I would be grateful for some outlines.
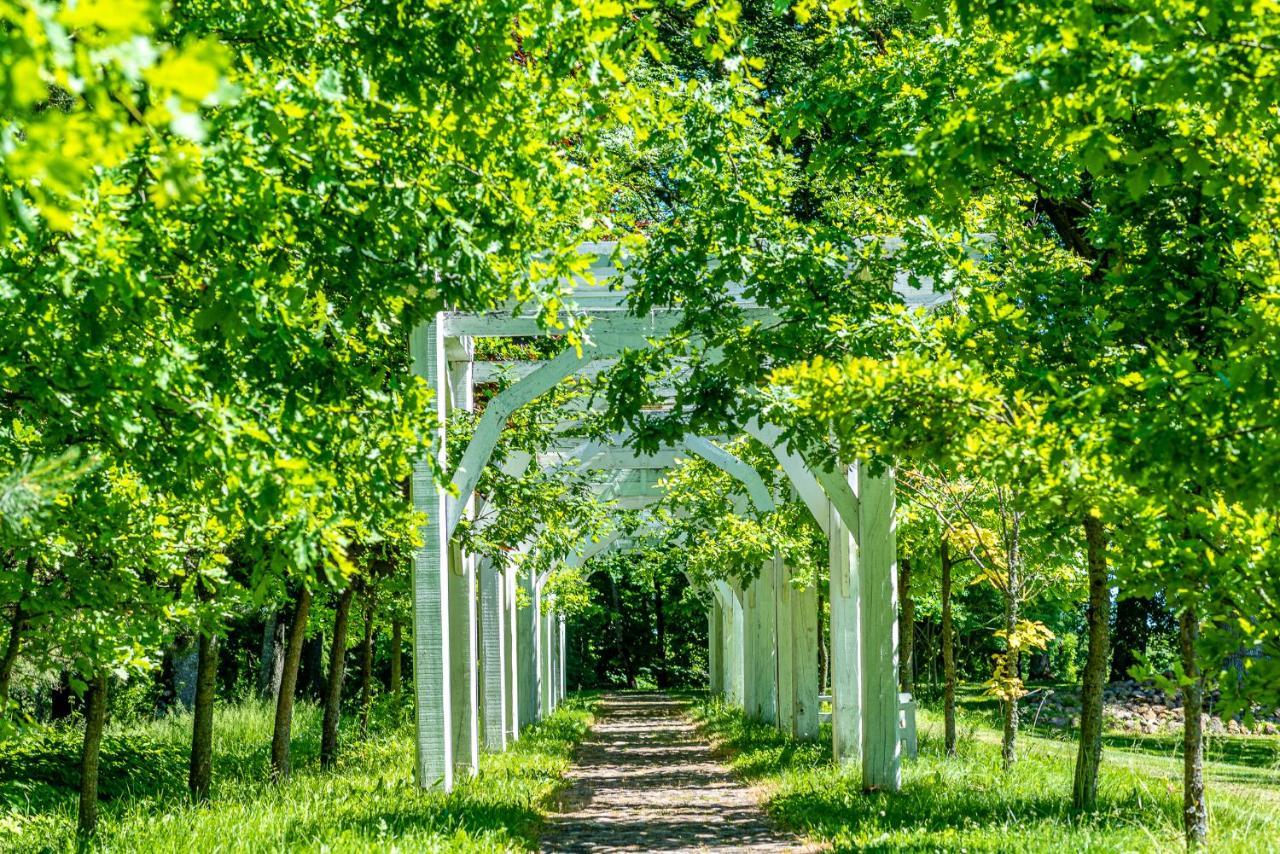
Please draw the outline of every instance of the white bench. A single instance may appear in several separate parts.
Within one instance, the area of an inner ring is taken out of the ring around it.
[[[916,705],[911,693],[899,693],[899,715],[898,732],[904,756],[914,759],[917,755],[918,750],[916,720]],[[829,711],[821,711],[823,704],[831,705],[833,696],[829,694],[819,694],[820,721],[829,723],[833,714]]]

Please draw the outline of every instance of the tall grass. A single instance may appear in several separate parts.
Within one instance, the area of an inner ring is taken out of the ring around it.
[[[782,825],[841,850],[1117,852],[1182,850],[1179,763],[1175,757],[1108,750],[1102,769],[1098,811],[1088,814],[1075,813],[1069,804],[1075,751],[1065,742],[1025,737],[1022,755],[1010,774],[1002,772],[997,733],[975,719],[968,719],[957,757],[947,758],[942,749],[940,721],[930,714],[922,714],[919,759],[905,762],[901,793],[863,793],[858,768],[832,765],[829,726],[818,743],[797,743],[716,700],[703,700],[694,709],[703,729],[724,749],[734,770],[766,791],[768,812]],[[1262,853],[1280,850],[1280,777],[1273,770],[1219,763],[1209,767],[1212,851]]]
[[[86,849],[115,852],[384,851],[525,850],[535,847],[544,812],[570,762],[573,748],[590,723],[590,700],[570,698],[552,717],[526,732],[508,753],[483,756],[480,776],[463,782],[449,795],[421,792],[412,779],[414,748],[412,724],[404,709],[381,708],[366,739],[360,740],[353,722],[344,721],[343,748],[336,770],[324,772],[318,768],[320,713],[314,705],[299,705],[294,715],[294,776],[281,786],[270,783],[267,775],[272,708],[252,701],[220,708],[215,715],[214,784],[208,803],[191,804],[184,789],[191,717],[183,715],[111,729],[104,740],[104,800],[101,827]],[[0,851],[75,851],[75,786],[78,743],[75,730],[51,730],[23,743],[0,746]]]

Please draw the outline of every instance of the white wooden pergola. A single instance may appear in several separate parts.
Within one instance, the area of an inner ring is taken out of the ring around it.
[[[589,317],[588,338],[580,351],[571,348],[546,361],[502,364],[475,362],[472,338],[545,335],[537,316],[518,307],[491,313],[442,313],[413,331],[412,370],[435,388],[434,461],[419,461],[412,477],[412,502],[427,518],[413,565],[414,615],[413,649],[417,736],[417,778],[421,787],[451,789],[458,774],[476,774],[481,746],[500,752],[527,726],[552,711],[565,695],[565,624],[544,588],[547,576],[519,578],[514,566],[501,572],[488,561],[463,553],[453,536],[461,519],[477,514],[475,487],[510,415],[571,376],[605,374],[624,351],[649,347],[679,323],[679,307],[637,316],[627,309],[626,281],[611,265],[612,244],[591,244],[582,250],[593,255],[594,284],[575,287],[575,311]],[[829,541],[833,750],[838,760],[861,763],[864,786],[892,790],[900,786],[900,763],[894,486],[892,472],[873,475],[861,464],[826,470],[787,448],[775,426],[753,420],[738,426],[770,450]],[[818,737],[817,590],[795,588],[789,568],[775,555],[749,584],[716,581],[709,611],[709,688],[798,738]],[[681,456],[698,455],[740,481],[742,510],[770,511],[777,501],[754,468],[706,437],[687,435],[679,445],[646,456],[634,452],[624,434],[605,441],[559,443],[539,462],[603,470],[602,495],[627,508],[644,507],[662,497],[656,481]],[[476,384],[491,381],[497,369],[516,380],[488,401],[448,486],[437,482],[432,469],[444,470],[446,425],[452,411],[473,409]],[[945,299],[928,285],[916,289],[900,274],[891,286],[908,305],[929,307]],[[584,545],[570,561],[581,563],[616,543],[611,537]],[[734,300],[748,319],[768,320],[772,312],[739,295]],[[528,457],[507,460],[508,473],[517,474],[531,462]]]

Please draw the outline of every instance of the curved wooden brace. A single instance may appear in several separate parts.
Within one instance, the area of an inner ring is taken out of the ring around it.
[[[743,483],[757,509],[763,513],[772,512],[776,507],[767,487],[754,467],[704,438],[694,435],[686,435],[683,442],[688,449]]]
[[[763,424],[754,417],[743,425],[743,430],[763,444],[772,452],[824,534],[830,535],[830,524],[827,500],[838,506],[837,510],[847,525],[856,525],[857,499],[847,481],[840,474],[833,474],[834,481],[829,484],[824,472],[814,472],[800,456],[789,451],[778,427],[772,424]]]

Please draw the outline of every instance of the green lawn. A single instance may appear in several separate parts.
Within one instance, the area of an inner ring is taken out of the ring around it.
[[[290,851],[362,852],[372,850],[431,851],[529,849],[535,845],[545,809],[557,790],[574,748],[590,723],[590,698],[575,698],[529,732],[507,753],[482,757],[483,773],[448,795],[422,793],[412,782],[413,727],[405,710],[387,711],[363,742],[348,728],[338,769],[324,773],[318,768],[319,710],[313,706],[299,706],[294,725],[294,777],[281,787],[265,781],[271,729],[271,708],[249,703],[220,710],[215,719],[215,782],[210,802],[199,807],[187,803],[185,781],[190,719],[181,715],[156,722],[111,728],[104,742],[102,822],[89,849],[115,852]],[[78,732],[55,730],[0,747],[0,849],[28,852],[74,850]]]
[[[920,715],[920,757],[904,764],[904,784],[901,794],[863,794],[857,769],[838,769],[831,764],[828,728],[824,727],[824,742],[804,744],[788,741],[767,725],[746,721],[740,713],[714,701],[701,701],[696,711],[708,734],[721,743],[738,773],[767,791],[767,810],[783,825],[841,850],[976,851],[1180,851],[1181,762],[1168,736],[1110,738],[1100,782],[1100,810],[1090,815],[1075,814],[1068,803],[1076,748],[1063,737],[1023,736],[1020,763],[1007,775],[1000,769],[999,736],[985,713],[964,713],[961,719],[959,756],[949,759],[942,754],[941,718],[925,710]],[[1262,853],[1280,849],[1280,738],[1219,737],[1213,740],[1215,760],[1206,765],[1212,826],[1211,851]]]

